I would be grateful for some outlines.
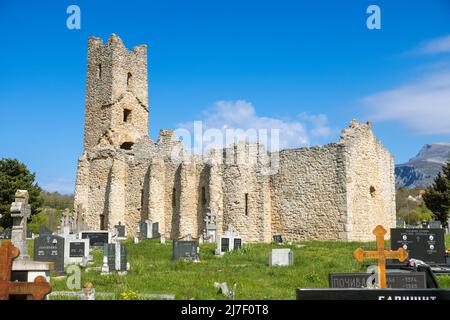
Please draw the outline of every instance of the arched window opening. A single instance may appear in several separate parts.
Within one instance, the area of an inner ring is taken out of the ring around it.
[[[246,193],[245,196],[245,215],[247,216],[249,212],[248,207],[248,193]]]
[[[132,74],[129,72],[127,75],[127,86],[129,89],[132,85]]]
[[[177,189],[173,188],[172,193],[172,207],[174,207],[175,209],[176,205],[176,190]]]
[[[201,197],[202,201],[202,205],[205,206],[207,202],[206,195],[206,188],[204,187],[202,187],[202,197],[201,195],[202,199]]]
[[[102,214],[100,216],[100,230],[105,230],[105,216],[106,215]]]
[[[131,110],[129,109],[124,109],[123,112],[123,121],[124,123],[132,121],[131,120]]]
[[[369,189],[371,197],[374,198],[376,195],[376,189],[372,186],[370,186],[370,191]]]

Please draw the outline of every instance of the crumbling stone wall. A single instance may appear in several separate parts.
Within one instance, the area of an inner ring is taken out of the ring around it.
[[[390,228],[394,228],[396,223],[395,214],[395,191],[394,158],[375,137],[371,129],[370,123],[362,124],[352,121],[349,127],[342,132],[342,142],[345,146],[345,164],[347,204],[346,240],[353,241],[366,241],[373,240],[372,231],[376,225],[382,224],[389,232]]]
[[[75,206],[84,209],[86,223],[91,229],[111,228],[120,221],[125,225],[128,235],[135,236],[141,218],[159,222],[160,233],[172,239],[178,239],[189,234],[196,239],[203,233],[205,214],[210,211],[217,215],[218,233],[224,232],[231,223],[245,242],[270,242],[274,234],[281,234],[286,241],[313,240],[372,240],[371,230],[379,223],[388,229],[395,225],[394,159],[375,137],[369,124],[361,124],[353,120],[342,133],[340,141],[323,146],[283,150],[270,154],[261,145],[253,143],[238,143],[223,150],[210,150],[205,158],[189,155],[172,130],[161,130],[157,142],[152,141],[148,135],[147,54],[145,45],[128,51],[117,36],[113,35],[104,46],[98,38],[90,38],[88,46],[88,64],[85,124],[85,146],[83,154],[79,159],[75,192]],[[125,120],[125,108],[131,112],[131,118]],[[101,77],[97,74],[101,63]]]
[[[345,168],[342,145],[336,143],[318,147],[284,150],[280,152],[280,165],[278,173],[272,177],[272,223],[273,233],[282,234],[286,240],[344,240],[344,226],[343,221],[346,211]]]

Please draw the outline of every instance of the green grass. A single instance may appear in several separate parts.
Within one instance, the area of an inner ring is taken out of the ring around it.
[[[201,246],[201,262],[171,261],[172,245],[169,240],[164,246],[156,240],[147,240],[135,245],[130,240],[126,242],[130,264],[132,269],[127,276],[112,275],[108,276],[102,276],[96,271],[82,272],[82,284],[88,281],[92,282],[97,292],[112,292],[116,294],[116,298],[120,299],[122,293],[132,290],[139,293],[160,294],[174,294],[177,299],[225,299],[214,287],[214,282],[226,282],[230,288],[236,282],[236,299],[295,299],[295,289],[300,287],[307,288],[328,287],[328,273],[333,272],[361,272],[365,270],[364,265],[355,261],[352,255],[353,251],[360,246],[367,249],[373,248],[375,243],[312,242],[304,242],[300,248],[295,245],[257,244],[248,244],[241,250],[229,253],[222,257],[215,257],[214,252],[215,244],[206,244]],[[272,248],[291,248],[294,252],[294,267],[268,267],[268,255]],[[65,279],[52,279],[53,291],[67,291]],[[95,265],[100,267],[102,258],[102,250],[94,250],[94,257]],[[450,287],[450,277],[438,277],[442,287]]]
[[[365,243],[325,242],[314,241],[301,243],[303,247],[297,247],[298,244],[289,245],[263,244],[246,244],[241,250],[229,253],[222,257],[214,256],[215,244],[205,244],[200,247],[201,262],[172,261],[172,242],[168,240],[164,246],[157,240],[145,240],[136,245],[130,241],[125,242],[128,248],[128,258],[132,269],[127,276],[112,275],[103,276],[97,271],[82,272],[82,285],[86,282],[92,282],[97,292],[113,292],[116,299],[120,299],[122,293],[132,291],[144,294],[174,294],[177,299],[225,299],[214,287],[214,282],[227,282],[229,289],[236,282],[236,299],[295,299],[295,288],[328,288],[328,274],[332,272],[365,272],[365,266],[354,259],[352,253],[357,248],[372,249],[376,246],[374,242]],[[294,252],[294,267],[268,267],[268,256],[272,248],[291,248]],[[65,277],[52,277],[51,282],[54,291],[68,291]],[[95,248],[92,252],[94,259],[94,266],[101,267],[103,251]],[[450,288],[450,276],[438,277],[441,287]],[[446,248],[450,247],[450,236],[446,235]],[[32,257],[32,241],[29,242],[29,252]],[[52,299],[66,299],[70,297],[55,297]],[[390,246],[387,240],[386,247]]]

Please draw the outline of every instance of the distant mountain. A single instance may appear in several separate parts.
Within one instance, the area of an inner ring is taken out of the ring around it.
[[[422,188],[428,186],[434,179],[434,178],[442,168],[442,165],[449,160],[450,154],[450,143],[434,143],[425,145],[416,156],[408,161],[407,163],[395,165],[396,187],[399,188],[403,187],[408,188]]]

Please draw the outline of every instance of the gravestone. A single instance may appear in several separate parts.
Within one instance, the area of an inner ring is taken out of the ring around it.
[[[333,300],[337,301],[339,300],[343,301],[348,300],[375,300],[398,301],[436,301],[441,300],[446,301],[450,300],[450,290],[446,289],[364,289],[366,288],[358,289],[353,288],[347,289],[334,288],[322,289],[305,289],[297,289],[296,298],[298,300]]]
[[[294,263],[294,259],[293,252],[290,248],[287,248],[283,249],[272,249],[272,251],[269,257],[269,266],[292,266]]]
[[[126,232],[125,225],[122,225],[120,221],[119,221],[118,225],[115,226],[116,231],[117,233],[117,237],[122,239],[126,239]]]
[[[102,267],[102,274],[108,274],[112,272],[117,271],[120,273],[125,273],[129,270],[129,266],[127,258],[128,256],[127,248],[119,242],[108,244],[104,244],[104,266],[106,262],[107,268],[106,266]]]
[[[204,221],[205,227],[203,230],[203,240],[209,243],[213,243],[216,241],[217,227],[217,216],[216,214],[211,212],[212,211],[208,211],[205,216]]]
[[[152,223],[152,235],[151,233],[152,238],[156,238],[160,236],[159,231],[159,222],[154,222],[156,223]]]
[[[396,227],[399,228],[404,228],[406,225],[405,221],[402,219],[397,219],[396,222]]]
[[[43,225],[42,224],[39,228],[39,234],[40,236],[47,235],[52,235],[53,233],[52,231]]]
[[[426,277],[425,272],[388,272],[386,275],[386,288],[409,289],[427,288]],[[368,286],[367,282],[371,274],[369,273],[329,273],[329,288],[367,288]]]
[[[80,232],[80,234],[79,238],[84,239],[89,239],[89,245],[92,247],[103,247],[105,243],[106,244],[110,243],[111,241],[111,235],[109,231],[103,230],[100,230],[96,231],[84,231]]]
[[[195,241],[182,241],[174,240],[173,243],[173,254],[172,259],[175,260],[183,259],[188,260],[195,261],[199,261],[200,259],[198,243]]]
[[[429,224],[430,229],[438,229],[442,228],[441,222],[439,221],[430,221],[430,226]]]
[[[444,229],[423,229],[415,228],[413,229],[391,229],[391,248],[394,250],[399,248],[403,248],[408,251],[410,259],[414,259],[421,260],[430,265],[446,265],[445,246],[445,235]]]
[[[229,225],[228,229],[224,234],[217,237],[217,244],[215,252],[216,255],[222,255],[226,253],[224,252],[227,252],[240,249],[242,246],[242,239],[241,237],[236,235],[236,231],[232,225]]]
[[[160,236],[159,231],[159,222],[157,222],[153,223],[152,221],[148,220],[144,220],[140,222],[139,227],[139,240],[150,239],[156,238]]]
[[[427,220],[423,221],[422,220],[421,226],[422,224],[422,228],[429,228],[430,223],[428,222],[430,221],[425,221]]]
[[[27,239],[33,239],[33,234],[31,230],[27,230],[26,240]]]
[[[29,260],[28,247],[26,242],[27,234],[27,219],[30,217],[31,213],[30,205],[28,203],[29,196],[27,190],[18,190],[15,194],[15,201],[11,205],[10,211],[12,220],[11,240],[15,247],[19,249],[20,254],[18,259],[22,259]]]
[[[73,239],[65,238],[65,255],[64,262],[67,266],[67,264],[78,264],[82,263],[84,259],[89,259],[89,239]]]
[[[55,235],[41,235],[34,239],[34,260],[37,261],[53,262],[55,269],[54,269],[56,273],[64,273],[64,250],[65,246],[64,241],[66,240],[62,237]]]
[[[280,235],[274,235],[273,238],[275,243],[279,244],[283,243],[282,236]]]

